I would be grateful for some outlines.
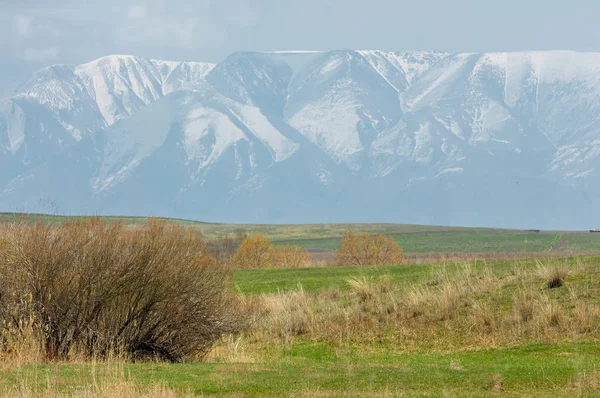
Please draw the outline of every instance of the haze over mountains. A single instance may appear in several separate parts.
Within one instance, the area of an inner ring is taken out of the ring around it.
[[[110,56],[79,66],[56,65],[39,71],[0,105],[0,210],[81,214],[157,215],[226,222],[393,222],[530,228],[583,229],[600,227],[600,54],[564,52],[465,54],[366,51],[290,52],[270,53],[235,53],[219,64],[159,61],[130,56]]]

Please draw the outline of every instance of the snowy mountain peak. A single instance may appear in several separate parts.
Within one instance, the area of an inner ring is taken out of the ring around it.
[[[597,216],[595,199],[600,193],[600,54],[566,52],[472,53],[450,54],[422,51],[342,50],[338,51],[279,51],[267,53],[236,52],[218,64],[164,61],[128,55],[111,55],[80,65],[56,65],[38,71],[0,107],[0,206],[5,210],[45,211],[38,203],[56,202],[64,212],[150,214],[239,222],[384,221],[447,224],[570,228]]]

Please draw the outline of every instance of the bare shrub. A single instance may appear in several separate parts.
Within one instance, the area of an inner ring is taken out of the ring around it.
[[[350,231],[346,231],[340,247],[336,254],[336,265],[353,265],[357,266],[372,265],[394,265],[402,263],[402,251],[399,245],[391,238],[376,233],[371,236],[365,233],[357,235]]]
[[[213,257],[221,264],[231,265],[234,257],[237,251],[246,237],[248,235],[242,231],[237,231],[236,233],[232,234],[227,233],[212,240],[207,242],[207,249],[209,254]]]
[[[48,360],[67,359],[79,354],[85,357],[105,357],[117,351],[133,358],[154,358],[171,361],[182,361],[202,358],[221,335],[240,330],[246,317],[227,293],[229,274],[207,252],[205,242],[198,232],[152,220],[146,227],[129,231],[117,223],[109,225],[96,218],[87,222],[76,222],[57,227],[42,225],[14,225],[4,232],[2,239],[5,243],[0,253],[0,348],[6,351],[9,343],[23,337],[22,325],[27,325]]]

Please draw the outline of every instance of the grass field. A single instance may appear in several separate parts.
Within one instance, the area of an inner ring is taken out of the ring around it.
[[[278,246],[287,245],[296,245],[304,248],[329,252],[337,249],[346,230],[357,232],[378,233],[394,237],[406,253],[538,253],[551,252],[574,253],[600,253],[600,233],[590,233],[586,231],[543,231],[538,233],[525,231],[487,228],[470,228],[390,224],[331,224],[309,225],[254,225],[205,223],[183,220],[167,219],[167,221],[199,229],[210,240],[226,234],[231,234],[241,231],[249,233],[257,232],[265,234]],[[55,224],[82,217],[71,217],[44,215],[24,215],[12,213],[0,214],[0,222],[14,222],[22,220]],[[136,226],[146,223],[146,218],[122,217],[104,217],[109,221],[120,221],[127,225]]]
[[[126,379],[147,386],[158,383],[179,394],[241,397],[248,396],[389,396],[529,396],[552,397],[595,396],[600,393],[595,388],[600,377],[597,360],[600,355],[600,347],[596,344],[529,345],[513,348],[502,348],[446,354],[402,354],[377,351],[366,353],[352,352],[341,356],[324,345],[295,344],[289,347],[285,355],[277,363],[210,363],[170,365],[162,364],[27,366],[17,369],[0,370],[1,384],[6,385],[25,379],[36,385],[41,392],[50,385],[53,390],[74,393],[93,383],[103,384],[103,380]]]
[[[479,262],[466,264],[405,265],[378,267],[340,267],[280,270],[241,270],[235,272],[231,289],[246,300],[267,303],[270,309],[265,318],[245,335],[225,338],[205,363],[175,364],[144,363],[58,364],[41,365],[22,363],[0,365],[0,390],[7,396],[60,396],[125,396],[118,393],[131,384],[137,396],[209,395],[238,397],[251,396],[352,396],[565,396],[600,397],[600,257],[574,257],[566,259]],[[520,292],[532,293],[533,321],[517,321]],[[545,271],[560,268],[568,273],[565,286],[547,290]],[[443,315],[450,302],[454,312],[450,317]],[[411,302],[423,314],[412,316]]]
[[[261,269],[239,270],[234,273],[234,290],[245,295],[283,292],[297,289],[299,285],[307,292],[317,292],[335,289],[344,290],[349,289],[348,280],[355,277],[378,278],[385,277],[390,283],[409,286],[426,282],[441,273],[454,273],[466,265],[462,263],[434,264],[415,264],[400,266],[355,267],[348,266],[342,267],[307,268],[295,269]],[[512,261],[499,260],[485,262],[479,261],[467,263],[475,269],[485,269],[490,268],[497,272],[507,273],[512,272],[516,269],[534,269],[540,260],[536,259],[529,259]],[[568,266],[572,266],[582,260],[581,256],[562,259],[547,260]],[[596,263],[600,273],[600,257],[586,257],[585,261],[592,267]]]
[[[203,363],[170,364],[160,363],[127,363],[119,360],[97,363],[46,363],[17,356],[0,362],[0,397],[95,397],[262,396],[334,397],[457,396],[600,396],[600,256],[582,254],[600,252],[600,234],[555,231],[539,232],[491,229],[382,224],[317,225],[239,225],[198,223],[180,220],[166,221],[200,229],[208,240],[239,231],[266,233],[277,245],[296,245],[329,254],[338,247],[345,230],[393,235],[410,258],[422,254],[463,253],[464,260],[371,267],[318,267],[294,269],[258,269],[233,271],[230,289],[244,304],[257,309],[256,320],[244,334],[224,337]],[[39,222],[59,224],[73,218],[2,214],[0,222]],[[134,227],[145,224],[146,218],[107,218]],[[477,254],[490,254],[489,261],[475,261]],[[548,286],[558,278],[560,282],[553,289]],[[523,256],[507,259],[509,253]]]

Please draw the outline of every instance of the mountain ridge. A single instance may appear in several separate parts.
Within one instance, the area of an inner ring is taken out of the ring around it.
[[[56,204],[65,211],[107,214],[117,210],[135,215],[156,215],[243,222],[330,221],[450,222],[459,225],[578,227],[599,216],[593,205],[600,189],[600,53],[553,52],[485,53],[388,52],[373,50],[342,50],[325,52],[235,53],[219,64],[163,61],[131,56],[108,56],[77,66],[51,66],[38,72],[3,104],[0,121],[0,209],[42,211],[35,199]]]

